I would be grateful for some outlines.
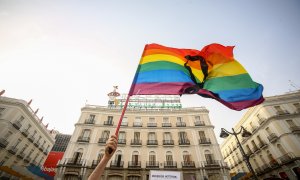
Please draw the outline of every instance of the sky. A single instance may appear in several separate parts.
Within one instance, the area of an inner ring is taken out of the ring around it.
[[[72,134],[81,112],[81,108],[86,104],[101,105],[107,105],[108,98],[107,94],[113,90],[113,86],[117,85],[119,93],[128,93],[132,81],[145,44],[154,43],[176,48],[201,49],[206,45],[213,43],[218,43],[228,46],[234,46],[234,56],[245,68],[251,76],[253,80],[264,85],[264,97],[281,94],[298,89],[300,85],[299,73],[300,61],[300,0],[279,0],[227,1],[215,0],[211,1],[197,0],[154,0],[150,1],[142,0],[101,0],[77,1],[55,0],[51,1],[41,0],[32,1],[0,0],[0,91],[5,90],[4,96],[26,100],[33,99],[31,106],[34,110],[39,109],[37,116],[43,117],[43,124],[49,124],[48,128],[57,130],[62,133]],[[214,126],[217,137],[222,127],[229,130],[237,123],[246,111],[234,111],[211,99],[206,99],[196,95],[184,95],[181,99],[183,107],[194,107],[205,106],[210,112],[210,119]]]

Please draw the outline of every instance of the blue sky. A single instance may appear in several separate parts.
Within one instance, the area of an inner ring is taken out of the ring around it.
[[[38,116],[44,116],[44,123],[49,123],[49,128],[54,128],[63,133],[72,133],[80,114],[80,108],[84,106],[85,102],[89,104],[106,105],[108,99],[106,94],[111,91],[113,85],[118,85],[120,93],[127,93],[131,84],[137,65],[145,44],[150,43],[156,43],[171,47],[180,48],[202,49],[205,45],[212,43],[218,43],[229,46],[235,45],[234,54],[236,59],[244,66],[255,81],[264,85],[264,96],[268,96],[282,94],[299,88],[300,83],[298,70],[300,66],[300,20],[300,2],[296,0],[234,1],[167,0],[141,1],[136,0],[128,1],[114,0],[106,1],[102,0],[92,1],[16,1],[0,0],[0,90],[5,89],[5,96],[27,100],[34,99],[32,104],[33,110],[39,108]],[[183,107],[198,106],[205,106],[209,109],[211,121],[215,126],[215,132],[218,137],[221,126],[230,129],[241,118],[245,111],[240,112],[231,110],[211,99],[206,99],[193,95],[182,96]]]

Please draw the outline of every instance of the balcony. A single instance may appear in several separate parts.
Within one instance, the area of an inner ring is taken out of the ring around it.
[[[182,163],[181,161],[182,168],[195,168],[195,164],[194,161],[183,161]]]
[[[133,125],[133,127],[142,127],[142,122],[134,122]]]
[[[285,110],[280,110],[282,111],[277,111],[276,115],[277,114],[279,116],[291,114],[289,112]]]
[[[281,162],[281,165],[286,164],[287,164],[294,161],[295,157],[295,155],[291,153],[286,153],[288,154],[285,154],[277,159]]]
[[[147,145],[158,145],[158,141],[156,140],[147,140]]]
[[[190,141],[187,139],[182,139],[178,140],[179,145],[190,145]]]
[[[85,122],[85,124],[94,124],[95,123],[94,119],[86,119]]]
[[[18,131],[21,127],[23,125],[19,122],[14,122],[13,125]]]
[[[99,164],[100,160],[93,160],[92,163],[91,167],[94,168]]]
[[[211,144],[211,142],[209,138],[200,138],[199,140],[199,144]]]
[[[253,152],[255,153],[261,150],[256,146],[255,147],[254,145],[252,153]]]
[[[104,121],[104,125],[111,126],[113,125],[113,121]]]
[[[67,159],[67,165],[80,166],[83,164],[83,160],[74,158],[69,158],[71,159]]]
[[[35,140],[34,136],[33,135],[29,137],[28,136],[28,140],[33,143]]]
[[[24,130],[21,130],[22,135],[25,135],[23,136],[28,137],[29,133],[27,129],[22,129]]]
[[[257,126],[253,126],[251,129],[251,132],[253,133],[259,128]]]
[[[23,159],[25,157],[25,153],[21,152],[17,155],[18,158]]]
[[[163,145],[172,145],[173,147],[174,143],[174,140],[163,140]]]
[[[108,139],[109,138],[99,138],[98,143],[101,144],[105,144]]]
[[[90,139],[90,137],[85,137],[82,136],[78,137],[77,143],[78,142],[87,142],[88,143]]]
[[[141,146],[142,144],[142,140],[136,139],[132,139],[131,141],[131,145]]]
[[[177,162],[175,161],[165,161],[164,164],[164,168],[177,168]]]
[[[128,168],[141,168],[141,161],[129,161],[128,164]]]
[[[39,147],[39,149],[42,153],[44,151],[44,147]]]
[[[115,161],[111,161],[110,166],[112,168],[123,168],[124,164],[124,161],[123,161],[113,160]]]
[[[146,164],[146,168],[159,168],[159,162],[157,161],[147,161]]]
[[[172,127],[172,124],[170,123],[162,123],[162,127]]]
[[[176,127],[186,127],[186,123],[184,122],[177,122],[176,125]]]
[[[157,123],[147,123],[147,127],[157,127]]]
[[[43,153],[46,155],[48,155],[49,151],[47,150],[46,149]]]
[[[34,144],[36,148],[37,147],[38,148],[40,144],[39,142],[35,142]]]
[[[205,126],[205,122],[203,121],[195,121],[194,124],[196,126]]]
[[[264,141],[260,141],[258,145],[260,147],[258,148],[263,148],[267,147],[267,145]]]
[[[28,156],[24,158],[24,162],[29,163],[31,160],[32,159]]]
[[[290,130],[293,131],[291,132],[296,134],[300,133],[300,126],[294,126],[290,127]]]
[[[215,166],[219,166],[219,161],[215,160],[210,160],[208,161],[204,161],[204,166],[207,167]]]
[[[272,142],[270,143],[277,141],[278,137],[275,133],[271,133],[267,138],[268,138],[269,142]]]
[[[2,148],[6,148],[9,143],[6,139],[2,138],[0,138],[0,147]]]
[[[120,145],[121,144],[126,145],[126,139],[118,139],[118,144]]]
[[[266,119],[264,118],[260,118],[258,121],[259,125],[261,125],[265,123]]]
[[[17,153],[18,149],[14,146],[10,146],[10,149],[9,147],[8,152],[14,155]]]

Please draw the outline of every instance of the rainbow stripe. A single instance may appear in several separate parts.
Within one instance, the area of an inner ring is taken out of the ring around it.
[[[152,95],[156,94],[165,95],[181,95],[185,93],[185,89],[203,82],[204,83],[203,88],[197,92],[195,92],[201,96],[215,99],[232,109],[240,110],[259,104],[264,100],[262,96],[263,86],[253,81],[250,76],[240,63],[237,62],[233,57],[233,46],[228,46],[226,47],[219,44],[212,44],[204,47],[201,51],[190,49],[180,49],[167,47],[156,44],[149,44],[146,45],[130,90],[129,95]],[[188,65],[191,69],[191,71],[195,78],[196,83],[192,79],[190,73],[184,65],[188,60],[184,57],[188,55],[193,56],[202,56],[205,60],[208,67],[208,75],[206,79],[204,79],[204,74],[201,69],[200,61],[188,61]]]

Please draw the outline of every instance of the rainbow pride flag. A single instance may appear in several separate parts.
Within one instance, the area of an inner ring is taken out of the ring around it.
[[[253,81],[250,76],[240,63],[235,60],[233,56],[233,46],[225,46],[218,44],[211,44],[204,47],[201,51],[192,49],[180,49],[168,47],[156,44],[147,44],[145,48],[138,67],[130,90],[129,95],[170,95],[197,94],[203,97],[212,98],[222,103],[228,107],[235,110],[241,110],[261,103],[265,100],[262,95],[263,86]]]

